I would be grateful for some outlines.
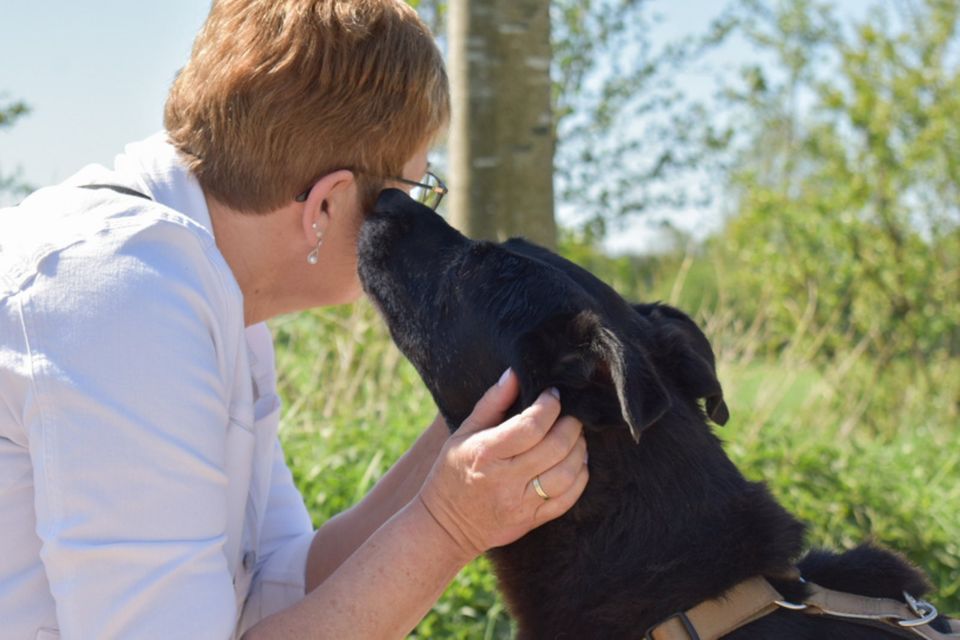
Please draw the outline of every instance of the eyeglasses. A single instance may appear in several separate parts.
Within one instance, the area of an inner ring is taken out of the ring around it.
[[[411,198],[432,209],[436,210],[444,196],[448,193],[449,189],[441,179],[431,171],[427,171],[420,181],[415,181],[400,177],[387,178],[388,181],[399,182],[413,187],[410,192]],[[305,202],[309,195],[310,189],[294,197],[296,202]]]
[[[427,171],[420,182],[408,180],[404,178],[390,178],[390,180],[400,182],[413,187],[410,193],[411,198],[432,209],[436,210],[444,196],[448,193],[448,188],[445,184],[437,175],[430,171]]]

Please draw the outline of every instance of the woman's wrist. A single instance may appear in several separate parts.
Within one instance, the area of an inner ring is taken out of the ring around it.
[[[430,540],[439,557],[451,563],[458,571],[475,559],[480,553],[474,549],[463,540],[458,540],[456,536],[439,521],[426,505],[419,493],[403,510],[412,522],[411,526],[422,533],[425,539]]]
[[[437,455],[450,435],[450,431],[443,417],[438,413],[434,420],[424,431],[419,440],[423,445],[427,452],[431,452],[427,456],[435,459]]]

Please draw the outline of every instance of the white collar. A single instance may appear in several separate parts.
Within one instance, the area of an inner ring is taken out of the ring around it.
[[[194,175],[184,167],[177,151],[168,140],[166,132],[160,132],[144,140],[126,145],[123,153],[115,158],[115,171],[127,179],[132,179],[137,182],[130,187],[140,190],[156,201],[192,219],[213,234],[213,228],[203,192]]]
[[[203,192],[196,178],[183,164],[176,150],[170,143],[165,132],[160,132],[141,141],[128,144],[123,153],[116,156],[113,169],[108,169],[100,165],[88,165],[63,183],[67,186],[98,184],[117,185],[127,187],[149,196],[152,200],[173,210],[197,223],[213,237],[213,227]]]

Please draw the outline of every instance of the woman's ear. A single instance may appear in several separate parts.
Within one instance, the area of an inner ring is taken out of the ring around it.
[[[355,201],[356,193],[356,183],[354,173],[348,170],[339,170],[328,174],[317,180],[311,188],[303,205],[301,217],[301,225],[304,238],[308,245],[313,246],[317,243],[318,237],[325,235],[333,217],[337,216]]]

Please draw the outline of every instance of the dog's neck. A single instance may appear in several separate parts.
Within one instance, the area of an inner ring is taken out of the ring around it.
[[[563,517],[536,530],[514,544],[490,552],[502,590],[519,624],[521,638],[633,637],[664,617],[716,596],[748,576],[783,574],[802,549],[803,526],[774,501],[763,485],[748,482],[735,467],[700,416],[675,410],[645,432],[637,445],[625,431],[587,431],[591,482],[578,504]]]

